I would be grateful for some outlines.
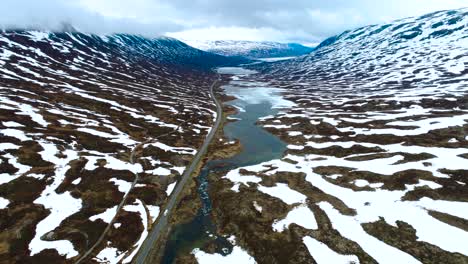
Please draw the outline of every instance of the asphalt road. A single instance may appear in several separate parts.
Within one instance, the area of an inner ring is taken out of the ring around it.
[[[192,174],[205,154],[210,143],[214,137],[220,125],[222,118],[222,107],[220,102],[216,98],[213,90],[220,79],[218,75],[218,79],[214,81],[210,88],[210,94],[216,105],[217,111],[217,117],[215,123],[210,132],[189,166],[183,173],[181,181],[177,184],[170,197],[163,212],[157,220],[157,223],[153,225],[151,231],[142,245],[133,262],[134,264],[145,264],[149,254],[155,243],[160,237],[165,229],[172,211],[176,205],[179,197],[184,189],[185,186],[190,179]]]

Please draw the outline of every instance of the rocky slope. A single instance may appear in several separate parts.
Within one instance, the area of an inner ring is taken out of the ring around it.
[[[284,99],[292,102],[293,106],[282,108],[278,114],[260,119],[257,123],[289,144],[284,158],[233,170],[212,176],[213,213],[217,222],[220,234],[235,237],[236,244],[259,263],[396,263],[468,263],[468,249],[463,243],[468,237],[468,9],[437,12],[420,17],[404,19],[384,25],[374,25],[352,30],[326,40],[312,54],[293,60],[274,63],[251,65],[259,74],[234,76],[232,85],[281,88]],[[206,255],[223,258],[205,248]]]
[[[0,231],[0,263],[73,263],[96,245],[85,262],[130,262],[178,180],[210,128],[215,117],[215,107],[209,96],[209,88],[216,76],[207,68],[238,62],[233,59],[200,51],[172,39],[147,39],[139,36],[123,35],[100,36],[77,33],[56,33],[33,31],[2,31],[0,35]]]
[[[227,56],[240,56],[255,59],[263,58],[286,57],[291,57],[304,55],[313,51],[313,48],[307,47],[300,44],[294,43],[261,42],[247,41],[186,41],[189,45],[205,51]]]
[[[279,80],[294,80],[298,83],[333,85],[342,87],[351,85],[369,88],[388,86],[398,86],[403,88],[437,86],[446,86],[450,83],[457,83],[465,81],[465,76],[468,72],[466,65],[468,61],[466,54],[468,47],[467,9],[437,12],[420,17],[403,19],[389,24],[368,26],[345,32],[339,35],[331,37],[320,44],[313,53],[297,60],[273,64],[263,70]]]

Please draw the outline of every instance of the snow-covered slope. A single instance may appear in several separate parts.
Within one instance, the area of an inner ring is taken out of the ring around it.
[[[202,50],[226,56],[241,56],[251,58],[261,58],[284,57],[298,56],[310,53],[314,49],[299,44],[293,43],[262,42],[246,41],[191,41],[184,41],[189,44],[189,45]]]
[[[266,70],[271,72],[272,76],[279,76],[284,79],[294,78],[299,82],[317,82],[336,85],[360,85],[364,87],[372,87],[388,85],[395,85],[404,87],[416,85],[444,85],[448,83],[465,82],[468,71],[467,63],[468,41],[468,9],[450,11],[443,11],[430,14],[421,17],[404,19],[383,25],[373,25],[346,32],[328,39],[321,43],[314,52],[307,56],[293,61],[272,65]]]
[[[345,32],[322,43],[317,50],[307,56],[290,61],[250,65],[261,73],[235,76],[230,85],[281,89],[284,99],[295,103],[280,110],[277,114],[261,118],[257,123],[289,144],[283,158],[229,171],[222,179],[229,179],[228,184],[217,179],[212,181],[220,198],[225,197],[213,211],[223,235],[236,237],[236,242],[260,263],[371,263],[468,263],[468,193],[468,9],[432,13],[421,17],[400,20],[384,25],[375,25]],[[238,211],[239,204],[247,205]]]
[[[103,36],[94,35],[75,32],[71,33],[58,33],[38,31],[3,31],[1,35],[1,47],[7,50],[24,48],[30,46],[36,46],[46,48],[46,45],[50,45],[49,50],[52,56],[65,57],[70,54],[75,54],[74,50],[85,55],[90,56],[94,54],[100,56],[105,53],[111,53],[133,59],[145,59],[160,63],[182,65],[189,65],[207,68],[221,65],[237,63],[236,59],[228,58],[218,55],[205,52],[189,46],[182,42],[175,39],[164,37],[155,38],[151,39],[134,35],[122,34],[118,34]],[[7,58],[8,53],[4,53],[3,58]]]
[[[209,87],[217,77],[206,68],[224,64],[232,64],[236,60],[197,50],[173,39],[149,39],[128,35],[99,36],[76,33],[54,33],[34,31],[11,31],[0,33],[0,242],[0,258],[2,263],[73,263],[93,246],[108,225],[109,232],[84,262],[130,262],[147,234],[149,224],[156,219],[170,192],[203,141],[215,118],[215,107],[209,96]],[[115,219],[119,204],[122,208]]]

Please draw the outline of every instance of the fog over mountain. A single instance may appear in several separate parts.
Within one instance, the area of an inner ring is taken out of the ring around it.
[[[0,65],[0,263],[53,263],[62,264],[228,263],[259,264],[350,263],[413,264],[468,263],[468,25],[468,8],[460,8],[467,0],[322,1],[298,0],[219,1],[209,0],[73,0],[4,0],[0,17]]]
[[[69,1],[61,0],[45,0],[41,1],[25,0],[5,0],[0,11],[0,25],[5,28],[24,28],[37,27],[44,29],[60,30],[63,23],[69,23],[81,31],[93,33],[122,33],[141,34],[151,37],[162,35],[169,35],[176,38],[214,40],[239,40],[317,43],[329,36],[350,28],[389,21],[393,19],[419,15],[438,10],[460,8],[468,5],[465,0],[437,1],[439,0],[378,1],[363,0],[351,1],[336,0],[328,1],[311,1],[301,0],[292,2],[273,0],[249,1],[207,0],[199,1],[138,0],[134,1],[120,0],[104,0],[100,1],[84,0]]]

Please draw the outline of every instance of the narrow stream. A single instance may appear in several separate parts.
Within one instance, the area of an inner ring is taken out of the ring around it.
[[[237,75],[246,75],[253,72],[240,68],[221,68],[217,70],[221,74],[230,74],[234,76],[230,84],[223,87],[226,94],[234,96],[239,99],[227,103],[239,109],[238,113],[230,117],[238,119],[224,126],[224,134],[230,140],[238,139],[242,145],[242,152],[228,159],[210,161],[205,165],[197,179],[199,195],[202,201],[202,207],[192,221],[175,227],[169,236],[162,262],[166,264],[172,264],[178,254],[189,254],[193,249],[202,247],[207,243],[214,240],[216,247],[217,253],[224,255],[231,254],[232,246],[226,237],[216,234],[216,227],[211,218],[211,202],[208,191],[208,181],[207,177],[211,171],[228,171],[240,167],[253,165],[274,159],[281,158],[286,148],[286,144],[278,138],[255,124],[259,118],[270,115],[274,115],[278,112],[278,108],[291,106],[291,102],[283,99],[280,94],[280,89],[265,87],[260,83],[255,83],[238,81]]]

